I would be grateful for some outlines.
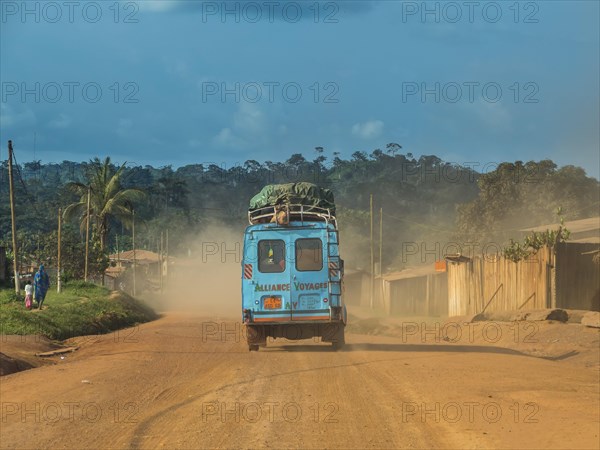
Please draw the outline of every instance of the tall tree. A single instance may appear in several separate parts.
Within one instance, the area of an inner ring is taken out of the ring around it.
[[[457,224],[460,231],[471,238],[481,236],[492,239],[501,239],[514,234],[514,230],[538,225],[551,223],[556,221],[555,211],[561,207],[567,220],[584,218],[594,214],[600,199],[600,185],[596,179],[587,177],[583,169],[568,166],[558,169],[555,163],[549,160],[543,160],[538,162],[532,161],[524,163],[520,161],[502,163],[493,171],[481,175],[478,179],[479,196],[472,201],[458,206]]]
[[[85,175],[86,183],[72,182],[67,184],[67,188],[79,196],[79,201],[73,203],[65,209],[64,218],[68,220],[80,219],[81,227],[85,227],[87,215],[87,196],[89,187],[91,194],[90,220],[99,239],[101,252],[104,251],[107,237],[110,230],[110,220],[114,219],[127,227],[131,226],[132,216],[130,205],[143,200],[146,195],[143,191],[133,188],[123,189],[121,185],[122,178],[126,163],[117,168],[111,163],[110,156],[103,161],[95,157],[89,164]]]

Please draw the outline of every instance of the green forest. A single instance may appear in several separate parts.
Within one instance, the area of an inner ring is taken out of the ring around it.
[[[20,257],[27,261],[54,264],[56,257],[58,216],[60,207],[64,217],[62,242],[65,278],[82,278],[85,241],[85,215],[88,189],[90,193],[91,270],[98,273],[108,265],[108,253],[131,248],[131,227],[135,212],[137,249],[158,250],[161,232],[168,230],[170,254],[183,257],[198,256],[199,248],[197,237],[212,224],[225,227],[240,235],[246,223],[249,199],[267,184],[306,181],[331,189],[335,195],[343,252],[348,267],[369,267],[370,195],[374,198],[374,235],[378,247],[380,208],[383,212],[383,266],[385,270],[397,270],[407,266],[432,261],[439,252],[467,244],[476,251],[488,242],[505,245],[510,238],[520,238],[522,228],[557,222],[558,207],[566,221],[597,215],[600,203],[598,180],[587,176],[582,168],[571,166],[558,167],[552,160],[490,164],[453,164],[433,155],[414,156],[403,152],[400,145],[391,142],[384,148],[367,152],[357,151],[347,160],[320,147],[304,154],[296,153],[283,162],[249,160],[236,166],[191,164],[181,167],[137,166],[103,156],[84,162],[43,163],[39,161],[13,163],[17,233]],[[0,246],[5,246],[10,259],[12,245],[7,161],[3,161],[0,171]]]

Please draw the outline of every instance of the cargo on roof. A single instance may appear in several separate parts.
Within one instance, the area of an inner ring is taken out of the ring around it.
[[[312,183],[304,182],[268,185],[250,200],[249,211],[254,211],[261,208],[278,206],[283,204],[311,206],[330,210],[331,214],[335,215],[335,204],[333,192],[328,189],[322,188]]]

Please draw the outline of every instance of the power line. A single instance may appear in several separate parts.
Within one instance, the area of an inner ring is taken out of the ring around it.
[[[16,156],[13,147],[12,156],[13,161],[14,159],[15,166],[19,179],[20,182],[24,190],[26,195],[31,202],[35,201],[34,197],[30,194],[28,190],[22,177],[21,170],[19,165],[16,159]]]

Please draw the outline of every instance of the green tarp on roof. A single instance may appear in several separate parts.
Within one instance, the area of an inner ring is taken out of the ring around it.
[[[288,203],[293,204],[319,207],[321,208],[330,209],[331,213],[335,215],[335,204],[332,190],[322,188],[314,184],[306,182],[299,182],[293,183],[270,185],[265,186],[261,191],[250,200],[249,210],[251,211],[270,206],[274,206]]]

